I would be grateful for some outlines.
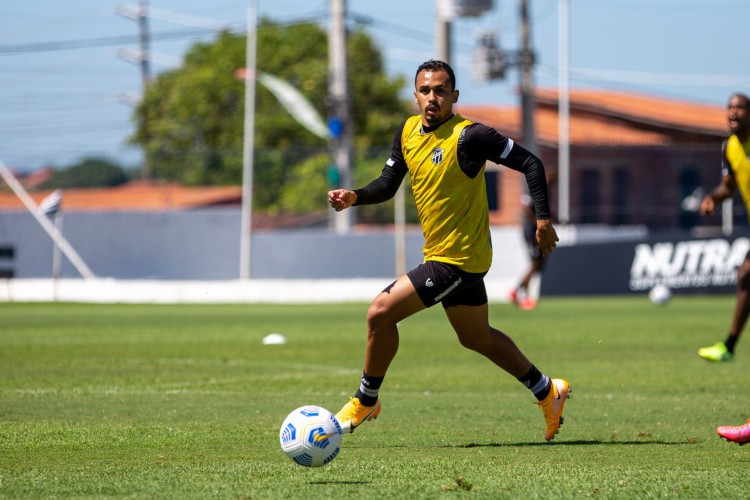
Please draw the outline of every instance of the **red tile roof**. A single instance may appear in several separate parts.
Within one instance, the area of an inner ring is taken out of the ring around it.
[[[728,134],[725,107],[671,100],[636,94],[608,91],[571,90],[570,95],[570,141],[572,146],[653,146],[674,143],[676,135],[683,134],[689,141],[693,137],[716,140]],[[177,184],[132,182],[115,188],[89,189],[64,189],[63,207],[64,211],[150,211],[185,210],[229,204],[237,205],[241,204],[241,186],[184,187]],[[496,128],[503,133],[521,141],[521,111],[518,106],[480,105],[457,105],[456,110],[467,118]],[[558,120],[557,89],[538,89],[536,93],[537,107],[535,118],[537,138],[540,144],[556,148],[558,141]],[[24,209],[22,203],[10,190],[0,184],[0,210]],[[31,193],[37,204],[52,191],[39,191]]]
[[[184,187],[177,184],[155,183],[146,183],[138,181],[111,188],[79,188],[63,189],[63,197],[62,206],[65,211],[145,211],[184,210],[221,205],[241,203],[241,186]],[[23,209],[23,205],[15,194],[6,189],[0,193],[0,210]],[[51,190],[29,193],[37,204],[52,191]]]
[[[607,115],[679,129],[687,129],[710,133],[726,134],[728,129],[725,107],[720,106],[668,99],[631,93],[608,91],[572,90],[570,94],[571,107],[575,106],[580,109],[592,109]],[[535,94],[539,103],[553,104],[557,106],[558,90],[540,89]]]
[[[570,119],[569,136],[572,145],[602,146],[647,146],[662,145],[674,142],[675,133],[700,134],[707,137],[722,138],[728,134],[726,115],[724,107],[669,100],[635,94],[607,91],[595,91],[575,90],[570,92]],[[521,111],[517,106],[457,105],[456,110],[467,118],[493,127],[506,135],[521,140]],[[557,146],[559,136],[557,90],[539,89],[536,93],[537,109],[534,116],[537,139],[542,144]]]
[[[608,145],[661,145],[669,142],[669,136],[653,132],[637,130],[615,122],[608,123],[596,118],[571,115],[569,135],[571,144],[578,145],[603,146]],[[521,111],[515,108],[483,107],[462,107],[458,110],[465,118],[482,123],[495,128],[505,135],[522,141],[521,120]],[[537,139],[540,143],[557,146],[559,134],[558,115],[556,111],[541,109],[534,115]]]

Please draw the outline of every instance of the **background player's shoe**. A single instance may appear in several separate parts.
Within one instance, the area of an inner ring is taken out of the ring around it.
[[[509,299],[512,304],[516,306],[519,306],[519,295],[517,290],[515,289],[514,289],[510,291],[509,295]]]
[[[698,350],[698,355],[702,358],[710,361],[719,362],[729,361],[733,360],[733,355],[727,348],[723,342],[719,342],[711,346],[702,348]]]
[[[718,427],[716,431],[718,435],[732,442],[742,445],[747,444],[750,440],[750,419],[748,419],[746,423],[740,426],[732,427],[734,426],[724,426]]]
[[[336,415],[337,420],[341,426],[343,433],[351,433],[363,422],[369,420],[376,419],[381,411],[381,404],[379,398],[374,406],[368,407],[361,404],[358,398],[350,397],[349,400]]]
[[[560,379],[552,379],[550,391],[545,399],[537,403],[542,409],[544,414],[546,425],[544,436],[545,440],[551,441],[559,431],[559,428],[563,421],[562,411],[566,400],[570,395],[571,389],[567,381]]]
[[[537,301],[531,297],[526,297],[520,302],[519,307],[524,310],[531,310],[535,309],[537,305]]]

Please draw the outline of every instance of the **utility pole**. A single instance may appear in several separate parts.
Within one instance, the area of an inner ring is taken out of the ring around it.
[[[530,0],[520,0],[521,46],[518,59],[518,63],[520,72],[520,84],[522,115],[522,136],[525,148],[534,154],[538,154],[535,130],[534,118],[535,106],[533,72],[534,61],[535,57],[531,45],[531,28],[529,20],[529,11],[528,4]]]
[[[348,81],[346,17],[346,0],[330,0],[329,55],[329,101],[330,111],[329,126],[331,134],[331,147],[332,157],[337,169],[339,187],[347,189],[352,189],[352,140],[353,136],[350,98]],[[338,234],[346,234],[350,232],[354,218],[354,213],[352,209],[337,212],[333,212],[332,218],[333,227]]]
[[[139,13],[138,18],[139,30],[140,50],[141,54],[140,61],[142,88],[142,103],[144,103],[150,78],[150,61],[148,19],[148,4],[147,0],[140,0],[139,5]],[[148,146],[146,145],[143,152],[143,165],[141,174],[143,180],[150,180],[152,177],[152,171]],[[144,104],[141,126],[147,144],[150,137],[149,108]]]
[[[505,78],[508,67],[517,67],[519,71],[522,115],[522,138],[525,148],[537,155],[537,146],[534,121],[535,102],[534,93],[533,68],[535,61],[531,40],[531,25],[529,17],[529,0],[519,0],[520,34],[521,32],[520,48],[514,52],[505,51],[501,49],[496,34],[490,31],[481,32],[478,48],[475,53],[473,65],[474,80],[481,82],[487,82]]]
[[[522,115],[521,134],[524,147],[535,155],[539,155],[535,129],[535,106],[533,71],[535,60],[531,39],[531,25],[529,17],[529,6],[530,0],[519,0],[520,35],[521,33],[520,48],[514,53],[509,53],[500,49],[496,35],[491,32],[480,33],[480,40],[475,55],[473,68],[474,76],[477,81],[484,82],[505,78],[508,67],[513,66],[519,68],[521,108]]]

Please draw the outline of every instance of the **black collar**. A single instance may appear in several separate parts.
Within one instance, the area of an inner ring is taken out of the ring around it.
[[[445,123],[451,119],[456,115],[454,114],[447,119],[439,124],[435,126],[427,127],[423,125],[422,126],[420,130],[420,133],[424,135],[424,134],[428,134],[436,130]]]

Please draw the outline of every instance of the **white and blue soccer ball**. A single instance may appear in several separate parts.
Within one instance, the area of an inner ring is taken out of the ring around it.
[[[334,460],[340,451],[341,440],[343,436],[341,426],[333,414],[326,409],[319,406],[310,405],[298,408],[291,412],[282,423],[279,434],[281,448],[288,457],[299,465],[307,467],[319,467],[327,464]]]
[[[650,290],[648,295],[651,302],[655,305],[661,306],[666,305],[670,301],[671,297],[671,293],[670,289],[666,286],[662,284],[657,284]]]

